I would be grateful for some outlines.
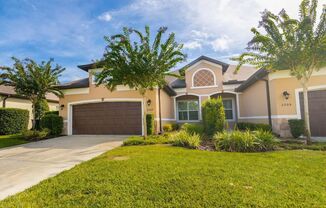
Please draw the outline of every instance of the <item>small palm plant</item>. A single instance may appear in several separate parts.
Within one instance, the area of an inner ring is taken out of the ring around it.
[[[62,92],[58,87],[58,79],[62,73],[65,69],[58,65],[54,67],[52,65],[53,60],[51,59],[46,62],[44,61],[38,64],[34,61],[30,59],[19,60],[19,59],[12,57],[14,63],[12,67],[0,67],[1,72],[0,77],[0,85],[13,86],[17,94],[25,97],[29,99],[33,106],[33,129],[35,129],[36,119],[36,109],[37,103],[41,102],[41,100],[46,99],[46,95],[49,93],[52,93],[59,97],[64,96]]]
[[[307,143],[310,142],[311,132],[310,134],[308,96],[308,84],[313,72],[319,70],[326,65],[326,7],[324,6],[318,25],[316,12],[318,0],[303,0],[299,8],[300,17],[298,20],[289,17],[284,9],[277,16],[266,9],[262,14],[262,19],[259,23],[259,27],[262,27],[266,32],[264,35],[255,28],[250,29],[254,35],[247,48],[248,52],[244,53],[237,57],[231,59],[239,62],[237,69],[244,64],[250,64],[269,71],[286,70],[290,70],[290,74],[299,80],[303,88],[305,125],[307,130]]]

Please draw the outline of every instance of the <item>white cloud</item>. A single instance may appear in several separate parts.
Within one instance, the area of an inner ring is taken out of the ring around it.
[[[108,22],[111,21],[112,17],[113,16],[109,13],[111,12],[105,12],[99,16],[98,15],[98,19],[104,21]]]
[[[228,36],[224,35],[224,36],[217,38],[211,42],[211,45],[214,51],[224,51],[229,49],[232,42],[232,41]]]
[[[200,43],[197,41],[192,41],[184,43],[184,48],[187,49],[197,49],[202,47],[201,43]]]

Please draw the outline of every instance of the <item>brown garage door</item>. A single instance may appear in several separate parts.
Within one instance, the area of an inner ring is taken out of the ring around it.
[[[311,91],[308,93],[309,105],[310,124],[311,132],[312,136],[326,136],[326,90],[321,90],[319,91]],[[300,100],[301,114],[304,119],[303,100],[303,95],[304,94],[300,93]]]
[[[131,135],[138,135],[142,134],[142,126],[141,103],[139,102],[104,102],[100,103],[94,103],[77,105],[73,106],[73,134],[91,134],[95,135],[98,134]]]

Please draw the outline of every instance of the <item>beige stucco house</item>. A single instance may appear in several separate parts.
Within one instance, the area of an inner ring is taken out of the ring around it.
[[[231,127],[238,122],[272,123],[273,131],[283,137],[291,136],[287,119],[302,118],[303,105],[302,98],[302,88],[297,80],[289,75],[287,71],[269,73],[262,69],[258,70],[248,66],[243,66],[238,73],[234,74],[235,66],[205,56],[201,56],[185,66],[185,79],[179,79],[167,77],[167,86],[160,90],[155,89],[146,93],[146,100],[136,91],[125,86],[119,86],[112,93],[103,86],[96,87],[94,83],[94,73],[100,70],[95,68],[93,64],[82,65],[78,67],[90,73],[87,78],[64,84],[60,87],[64,90],[65,97],[60,99],[60,115],[64,118],[65,124],[64,132],[69,135],[74,134],[143,134],[144,130],[142,120],[144,110],[142,104],[146,101],[147,112],[154,114],[157,133],[161,126],[168,123],[200,122],[202,118],[200,104],[207,99],[222,96],[227,119]],[[313,136],[326,136],[326,67],[314,73],[309,84],[310,123]]]
[[[32,103],[26,98],[22,96],[17,95],[13,87],[9,86],[0,85],[0,107],[7,108],[16,108],[25,109],[29,111],[29,116],[30,116],[28,128],[32,128]],[[49,110],[51,111],[55,111],[59,110],[59,98],[53,94],[48,94],[46,97],[48,102]]]

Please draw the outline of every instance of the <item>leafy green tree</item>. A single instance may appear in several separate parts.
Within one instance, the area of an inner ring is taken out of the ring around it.
[[[36,124],[35,128],[38,129],[40,129],[40,122],[41,118],[45,115],[45,112],[49,111],[49,108],[48,103],[46,99],[40,99],[40,101],[39,99],[35,105],[35,114]]]
[[[167,38],[164,41],[162,38],[168,28],[164,27],[161,27],[156,34],[153,43],[151,40],[150,28],[146,25],[145,30],[145,34],[137,30],[129,28],[124,28],[123,33],[111,36],[104,36],[108,44],[101,63],[103,69],[100,73],[96,75],[96,81],[97,85],[104,84],[109,90],[113,91],[117,85],[124,85],[137,90],[143,96],[144,120],[144,128],[146,128],[146,97],[145,96],[147,90],[152,90],[157,87],[162,88],[166,83],[164,77],[168,75],[175,76],[175,74],[170,73],[170,69],[174,67],[179,63],[185,60],[186,56],[181,52],[183,45],[176,42],[174,33],[169,34]],[[144,130],[145,138],[147,134],[146,129]]]
[[[326,65],[326,7],[324,7],[318,24],[316,11],[318,0],[303,0],[300,5],[299,12],[299,19],[290,18],[284,9],[277,15],[274,14],[267,10],[262,13],[262,19],[259,23],[259,27],[262,27],[265,31],[264,35],[255,28],[250,29],[254,35],[247,48],[248,51],[231,60],[239,61],[238,68],[244,64],[250,64],[259,68],[263,68],[269,71],[286,70],[290,70],[290,74],[299,80],[303,88],[305,122],[307,133],[307,143],[311,142],[311,137],[309,121],[308,90],[308,84],[313,72],[319,70]]]
[[[62,73],[65,69],[58,65],[53,67],[52,64],[53,60],[51,59],[46,62],[44,61],[38,64],[34,61],[30,59],[19,60],[19,59],[12,57],[14,63],[12,67],[0,67],[1,72],[0,77],[0,84],[14,87],[17,94],[23,96],[27,98],[32,102],[33,108],[33,129],[35,129],[35,125],[37,118],[36,109],[37,103],[46,98],[46,93],[52,93],[60,97],[64,95],[58,86],[59,82],[58,79]]]

